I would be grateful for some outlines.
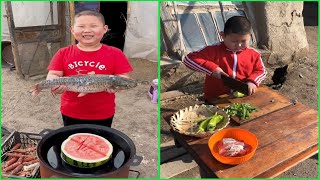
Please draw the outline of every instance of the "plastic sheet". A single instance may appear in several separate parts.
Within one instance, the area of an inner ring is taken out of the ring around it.
[[[158,55],[158,2],[130,2],[130,8],[127,21],[126,37],[125,42],[124,48],[124,52],[128,58],[139,58],[146,59],[154,61],[157,61]]]

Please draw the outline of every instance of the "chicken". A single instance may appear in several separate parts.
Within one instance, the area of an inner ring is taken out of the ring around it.
[[[272,77],[273,85],[273,89],[279,89],[281,88],[283,84],[287,79],[286,75],[288,74],[287,69],[288,69],[288,65],[283,66],[285,67],[277,68],[274,72],[274,73]]]

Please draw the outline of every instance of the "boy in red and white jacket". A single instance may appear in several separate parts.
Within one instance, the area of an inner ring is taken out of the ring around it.
[[[250,39],[251,24],[249,20],[242,16],[235,16],[230,18],[229,18],[225,24],[224,31],[220,33],[224,41],[220,43],[206,47],[198,51],[188,54],[182,62],[189,68],[196,71],[202,72],[206,74],[204,90],[204,97],[207,101],[218,97],[218,96],[232,92],[232,90],[227,87],[225,87],[221,79],[221,74],[240,80],[248,84],[249,96],[256,92],[258,86],[266,76],[266,71],[262,61],[261,56],[255,49],[249,47]]]

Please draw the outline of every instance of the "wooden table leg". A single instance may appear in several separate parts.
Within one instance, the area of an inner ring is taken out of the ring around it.
[[[182,147],[180,143],[175,139],[177,138],[174,138],[174,142],[177,149],[178,148]]]
[[[199,166],[199,170],[201,178],[218,178],[214,173],[210,173],[203,169]]]

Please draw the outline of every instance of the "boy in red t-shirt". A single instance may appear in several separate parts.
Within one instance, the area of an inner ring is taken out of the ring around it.
[[[249,20],[242,16],[235,16],[230,18],[229,18],[225,24],[224,31],[220,33],[224,41],[220,43],[206,47],[198,51],[188,54],[183,61],[186,66],[191,69],[202,72],[206,74],[204,90],[204,97],[207,102],[223,94],[227,94],[233,91],[226,87],[225,87],[221,79],[221,74],[246,82],[248,86],[249,96],[256,92],[257,88],[267,74],[259,52],[249,47],[250,40],[251,24]]]
[[[74,24],[71,28],[71,32],[78,42],[78,44],[59,49],[57,53],[53,57],[48,67],[49,73],[48,71],[47,79],[52,79],[64,76],[69,76],[81,74],[101,74],[116,75],[129,78],[128,72],[133,70],[127,59],[121,50],[114,47],[108,46],[100,43],[103,36],[109,28],[105,24],[104,18],[99,12],[86,10],[75,14]],[[90,93],[85,95],[82,93],[79,97],[79,93],[67,91],[65,86],[56,86],[51,89],[52,93],[57,94],[61,94],[61,105],[60,109],[65,126],[75,124],[96,124],[111,127],[112,122],[115,111],[115,91],[112,89],[107,89],[106,92]]]

